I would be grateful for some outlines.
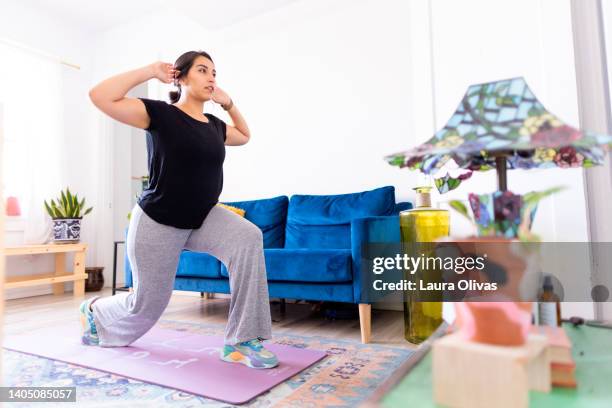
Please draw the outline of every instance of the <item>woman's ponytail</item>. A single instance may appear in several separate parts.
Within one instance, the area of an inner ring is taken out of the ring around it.
[[[177,84],[178,90],[176,91],[170,91],[169,94],[170,102],[173,104],[179,101],[181,94],[181,88],[180,84]]]

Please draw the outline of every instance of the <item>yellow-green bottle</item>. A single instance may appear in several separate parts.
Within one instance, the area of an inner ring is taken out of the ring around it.
[[[414,209],[400,212],[400,223],[402,246],[409,257],[417,257],[432,254],[434,250],[434,242],[439,238],[450,235],[450,219],[448,210],[432,208],[431,203],[431,187],[416,187],[416,205]],[[423,291],[414,290],[405,292],[404,303],[405,338],[410,342],[417,344],[427,339],[438,327],[442,322],[442,302],[426,301],[434,294]],[[405,278],[409,280],[415,281],[418,289],[420,279],[424,282],[439,282],[441,278],[441,271],[433,269],[421,269],[415,274],[406,273]]]

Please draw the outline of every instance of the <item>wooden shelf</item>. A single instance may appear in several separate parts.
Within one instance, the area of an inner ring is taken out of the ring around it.
[[[18,255],[38,254],[51,253],[74,252],[84,251],[87,248],[87,244],[77,243],[73,244],[53,244],[31,245],[27,245],[15,247],[5,247],[5,256]]]
[[[79,243],[72,244],[55,244],[25,245],[13,247],[6,247],[3,253],[7,256],[45,254],[55,254],[55,272],[31,275],[6,277],[4,283],[4,289],[18,288],[44,284],[52,284],[54,295],[60,295],[64,293],[64,282],[74,282],[74,289],[73,293],[75,297],[80,297],[84,295],[84,286],[87,275],[85,272],[85,260],[87,244]],[[73,271],[69,272],[65,270],[66,253],[74,252]]]
[[[61,283],[80,280],[87,279],[87,274],[81,274],[65,273],[56,275],[55,273],[44,273],[46,274],[41,274],[21,276],[7,277],[5,281],[4,288],[8,289],[13,288],[26,287],[43,284],[48,284]]]

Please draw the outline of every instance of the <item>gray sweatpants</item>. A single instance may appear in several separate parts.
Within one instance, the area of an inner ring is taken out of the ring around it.
[[[256,225],[232,212],[219,206],[214,206],[199,229],[181,229],[158,223],[151,219],[137,203],[132,212],[128,233],[126,248],[132,271],[133,292],[98,299],[91,305],[101,347],[126,346],[143,336],[158,320],[168,304],[174,287],[175,276],[182,249],[210,254],[220,260],[228,269],[231,296],[228,321],[225,332],[225,344],[234,344],[260,337],[266,339],[271,339],[271,321],[266,273],[263,252],[262,232]]]

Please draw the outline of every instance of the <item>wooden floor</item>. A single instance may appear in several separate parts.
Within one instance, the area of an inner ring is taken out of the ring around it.
[[[4,335],[26,333],[31,329],[78,319],[78,307],[80,300],[73,298],[72,292],[57,296],[48,295],[9,300],[5,302]],[[280,313],[280,304],[272,304],[273,334],[286,332],[291,334],[311,336],[315,335],[344,340],[360,341],[359,318],[348,320],[329,320],[313,312],[311,305],[302,303],[287,303],[285,314]],[[203,299],[196,293],[175,292],[161,318],[189,322],[226,324],[229,306],[229,299],[225,298]],[[412,349],[416,348],[403,338],[403,312],[372,309],[372,343]],[[85,293],[86,298],[96,295],[111,296],[111,289],[105,289],[101,292]]]

